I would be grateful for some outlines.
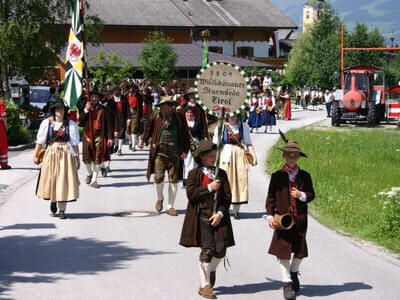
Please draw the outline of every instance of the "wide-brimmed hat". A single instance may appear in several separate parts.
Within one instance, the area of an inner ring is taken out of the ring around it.
[[[190,94],[194,94],[195,93],[195,89],[192,87],[190,87],[184,94],[185,98],[186,97]]]
[[[60,98],[58,98],[52,103],[50,108],[53,110],[54,110],[58,107],[63,107],[65,110],[67,106],[65,105],[63,100]]]
[[[292,141],[288,141],[284,147],[276,147],[280,150],[284,152],[296,152],[300,154],[300,156],[308,158],[307,157],[307,155],[303,152],[301,150],[299,146],[296,142]]]
[[[167,104],[178,105],[178,102],[174,100],[175,99],[171,96],[162,96],[160,102],[159,101],[158,106],[161,106],[163,104]]]
[[[200,156],[203,153],[207,152],[211,150],[215,150],[217,149],[217,145],[215,144],[210,140],[201,140],[198,146],[198,152]]]

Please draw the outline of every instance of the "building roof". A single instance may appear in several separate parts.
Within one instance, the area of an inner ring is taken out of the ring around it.
[[[105,25],[121,26],[168,27],[243,27],[266,28],[298,28],[295,23],[268,0],[253,0],[249,1],[237,0],[120,0],[116,1],[110,0],[96,0],[90,2],[89,14],[96,14],[104,21]]]
[[[106,43],[99,46],[87,45],[87,54],[89,57],[89,66],[95,65],[91,62],[90,57],[96,56],[98,51],[101,49],[108,53],[117,53],[120,57],[124,59],[128,58],[135,67],[139,66],[138,60],[141,50],[146,44],[142,43]],[[201,68],[202,62],[202,55],[203,51],[202,46],[191,44],[170,44],[174,49],[179,57],[175,66],[178,69],[197,69]],[[241,67],[264,67],[268,68],[273,66],[251,60],[239,58],[212,52],[209,52],[209,61],[211,62],[219,60],[229,61]],[[65,48],[60,55],[61,60],[64,61],[66,50]]]

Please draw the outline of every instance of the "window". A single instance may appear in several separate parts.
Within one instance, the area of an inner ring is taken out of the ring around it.
[[[247,58],[251,58],[254,57],[254,48],[252,47],[237,47],[237,57]]]
[[[223,53],[223,47],[213,46],[211,46],[208,48],[210,52],[213,52],[221,54]]]

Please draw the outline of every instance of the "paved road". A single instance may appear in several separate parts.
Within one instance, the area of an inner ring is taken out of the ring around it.
[[[32,151],[25,151],[12,157],[10,162],[14,169],[0,172],[0,182],[9,185],[7,191],[14,191],[10,197],[8,193],[0,193],[3,202],[0,206],[0,299],[197,299],[201,299],[197,294],[199,279],[197,263],[199,250],[180,247],[178,242],[186,205],[185,190],[179,189],[177,200],[178,218],[163,214],[159,216],[135,217],[123,213],[131,211],[150,211],[154,209],[155,196],[152,184],[147,183],[144,177],[148,152],[142,151],[115,158],[112,163],[113,172],[106,178],[100,178],[101,190],[92,190],[82,183],[80,200],[68,206],[69,219],[65,220],[50,217],[48,202],[35,198],[34,193],[37,171],[31,162]],[[299,299],[400,299],[400,263],[395,260],[370,250],[322,226],[314,220],[310,220],[309,235],[310,258],[303,260],[301,279],[302,287]],[[282,299],[279,269],[276,259],[266,253],[272,234],[262,218],[268,181],[263,164],[250,171],[250,204],[243,207],[242,220],[232,220],[237,245],[227,251],[231,266],[225,271],[222,265],[218,271],[216,291],[220,299]],[[294,120],[278,122],[279,127],[285,130],[310,124],[324,118],[324,112],[294,112]],[[253,140],[261,163],[265,160],[267,150],[276,142],[278,135],[253,134]],[[83,183],[85,174],[82,168],[79,175]]]

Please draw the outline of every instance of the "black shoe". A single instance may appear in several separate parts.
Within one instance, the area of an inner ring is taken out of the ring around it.
[[[294,292],[298,292],[300,288],[300,283],[298,277],[299,272],[290,272],[292,281],[292,287]]]
[[[118,145],[115,145],[113,149],[113,153],[116,153],[118,150]]]
[[[101,168],[101,173],[103,177],[107,177],[107,172],[106,168]]]
[[[186,179],[183,179],[182,182],[183,187],[186,187]]]
[[[5,165],[7,166],[1,166],[1,169],[6,170],[11,169],[11,166],[9,165]]]
[[[57,211],[57,203],[55,202],[51,202],[50,205],[50,209],[54,217],[56,215]]]
[[[90,184],[92,179],[92,175],[87,175],[85,180],[86,184]]]
[[[59,216],[60,219],[66,219],[67,217],[64,211],[60,211]]]
[[[284,299],[295,299],[295,292],[293,290],[292,286],[292,282],[285,282],[283,288],[283,293]]]
[[[129,150],[132,150],[132,144],[129,144]]]

